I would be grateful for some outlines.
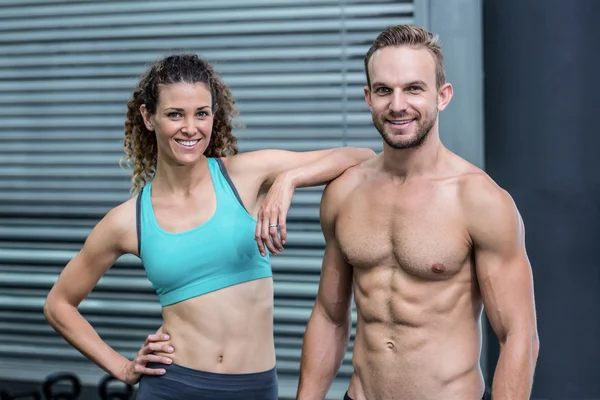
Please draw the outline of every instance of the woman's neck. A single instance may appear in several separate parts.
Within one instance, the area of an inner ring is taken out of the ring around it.
[[[188,195],[200,183],[209,176],[208,161],[206,157],[203,156],[198,162],[192,165],[177,165],[166,162],[162,162],[158,158],[156,172],[151,185],[164,193]]]

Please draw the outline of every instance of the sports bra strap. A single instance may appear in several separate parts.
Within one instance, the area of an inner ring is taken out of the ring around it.
[[[136,230],[138,245],[138,255],[141,255],[141,201],[143,190],[145,188],[141,187],[143,188],[139,191],[138,196],[136,200]]]

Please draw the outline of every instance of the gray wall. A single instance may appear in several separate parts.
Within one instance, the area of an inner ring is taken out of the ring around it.
[[[442,116],[442,139],[459,154],[481,166],[481,135],[479,29],[476,12],[465,1],[417,0],[298,0],[293,2],[266,0],[179,1],[176,7],[165,1],[94,2],[28,1],[4,1],[0,6],[0,114],[0,362],[0,379],[38,381],[55,370],[76,371],[87,385],[96,383],[104,374],[58,337],[45,322],[41,310],[45,295],[65,264],[77,251],[92,227],[110,208],[128,198],[128,172],[119,169],[126,101],[146,63],[174,50],[194,51],[212,61],[237,99],[245,129],[236,132],[243,152],[267,147],[304,150],[350,145],[381,149],[381,139],[373,127],[363,96],[364,75],[362,57],[379,31],[397,23],[418,23],[440,33],[445,44],[448,76],[455,86],[456,97]],[[282,398],[291,398],[295,389],[303,331],[316,294],[323,244],[318,221],[318,205],[322,188],[301,190],[296,194],[289,218],[290,236],[285,254],[273,259],[275,287],[275,334]],[[124,354],[132,357],[146,335],[160,326],[160,308],[137,257],[121,257],[80,308],[106,341]],[[341,398],[351,371],[351,344],[331,394],[335,398]],[[472,22],[458,24],[458,14]],[[454,20],[441,17],[453,13]]]

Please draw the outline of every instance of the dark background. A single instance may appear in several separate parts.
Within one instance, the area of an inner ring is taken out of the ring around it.
[[[597,126],[600,64],[600,0],[485,0],[484,5],[485,137],[486,170],[497,182],[511,193],[524,219],[527,249],[533,268],[540,340],[540,350],[532,399],[600,399],[600,264],[598,252],[600,245],[600,133]],[[498,343],[492,331],[488,329],[488,383],[497,361]]]

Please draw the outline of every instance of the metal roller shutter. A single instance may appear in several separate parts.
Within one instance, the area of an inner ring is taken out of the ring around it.
[[[91,228],[109,209],[128,198],[129,175],[118,167],[122,151],[122,128],[128,98],[146,64],[171,51],[193,51],[213,62],[234,93],[246,128],[237,132],[241,151],[271,148],[306,150],[351,145],[380,149],[379,135],[373,130],[361,90],[364,84],[363,55],[378,32],[389,25],[414,21],[413,1],[335,0],[285,0],[157,1],[77,1],[21,0],[0,2],[0,102],[0,355],[0,379],[40,380],[56,370],[76,371],[85,383],[96,384],[103,373],[57,336],[43,318],[42,307],[46,294],[65,264],[77,252]],[[283,255],[273,258],[275,289],[275,336],[282,398],[292,397],[295,392],[302,338],[317,290],[323,245],[318,218],[318,206],[322,188],[298,190],[289,217],[289,242]],[[123,256],[79,308],[107,342],[131,358],[146,336],[161,324],[160,307],[137,258]],[[332,392],[339,398],[352,371],[349,351]]]

